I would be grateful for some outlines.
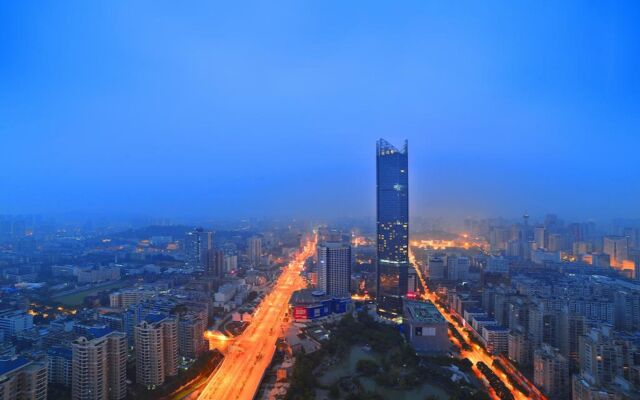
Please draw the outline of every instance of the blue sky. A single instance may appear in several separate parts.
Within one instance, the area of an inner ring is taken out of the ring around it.
[[[550,210],[574,218],[640,217],[640,24],[640,6],[635,2],[519,2],[274,2],[107,2],[16,2],[0,4],[0,213],[55,213],[144,214],[157,216],[374,215],[375,140],[382,136],[395,143],[409,139],[411,208],[414,215],[440,216],[541,214]]]

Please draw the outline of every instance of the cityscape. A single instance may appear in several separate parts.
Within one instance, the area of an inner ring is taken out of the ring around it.
[[[0,136],[0,400],[198,400],[640,400],[640,224],[639,103],[638,5],[556,5],[532,10],[521,5],[469,5],[467,11],[448,5],[328,4],[255,4],[243,10],[217,4],[182,6],[174,4],[57,4],[0,6],[1,53],[9,55],[0,84]],[[523,59],[537,64],[523,71],[513,67]]]

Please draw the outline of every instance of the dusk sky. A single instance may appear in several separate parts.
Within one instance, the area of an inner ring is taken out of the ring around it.
[[[399,146],[406,137],[410,156],[410,203],[413,216],[517,216],[526,210],[534,216],[553,211],[572,219],[640,217],[640,8],[639,2],[532,2],[346,2],[214,2],[124,1],[33,2],[15,1],[0,4],[0,213],[31,213],[140,214],[165,217],[202,216],[372,216],[375,212],[375,142],[380,136]]]

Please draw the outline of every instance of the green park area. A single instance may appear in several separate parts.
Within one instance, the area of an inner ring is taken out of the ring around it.
[[[101,292],[116,289],[131,285],[129,284],[131,283],[119,281],[114,283],[93,287],[89,289],[76,292],[65,295],[58,297],[53,297],[53,301],[54,300],[61,303],[66,306],[76,306],[82,304],[86,296],[96,295]]]
[[[291,384],[286,400],[311,400],[327,398],[338,400],[382,400],[386,399],[405,400],[446,399],[457,400],[485,400],[489,397],[482,391],[464,382],[452,383],[448,366],[455,365],[463,371],[470,371],[471,366],[468,360],[461,360],[444,356],[419,357],[406,342],[397,327],[379,323],[366,313],[359,313],[357,317],[347,315],[338,324],[326,327],[331,330],[330,339],[324,342],[320,350],[310,354],[298,353],[291,377]]]

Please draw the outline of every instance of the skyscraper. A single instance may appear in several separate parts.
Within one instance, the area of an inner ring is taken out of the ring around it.
[[[204,268],[207,264],[209,251],[213,248],[213,232],[206,231],[202,228],[199,228],[194,231],[187,233],[185,240],[185,261],[190,265]]]
[[[346,297],[350,297],[351,265],[351,249],[350,245],[336,242],[327,242],[318,246],[318,287],[327,294],[333,296]]]
[[[392,317],[401,315],[402,309],[402,297],[407,293],[407,286],[409,262],[408,252],[409,248],[408,203],[408,146],[406,140],[403,147],[400,151],[382,138],[377,143],[377,154],[376,158],[377,172],[377,295],[377,308],[379,313]]]

